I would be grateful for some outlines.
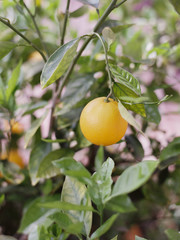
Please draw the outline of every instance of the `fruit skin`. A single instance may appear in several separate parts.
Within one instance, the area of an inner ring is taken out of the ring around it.
[[[118,109],[118,103],[112,99],[110,98],[106,102],[106,97],[100,97],[91,101],[86,105],[81,114],[80,119],[80,127],[83,134],[89,141],[97,145],[101,145],[106,146],[111,145],[116,143],[124,136],[127,129],[128,124],[126,120],[122,118]]]
[[[24,128],[22,124],[18,122],[13,119],[11,119],[10,123],[10,125],[8,121],[5,121],[5,131],[9,131],[10,129],[11,128],[12,135],[13,134],[17,134],[19,135],[23,133],[24,132]],[[11,127],[10,126],[11,124]]]
[[[8,161],[11,162],[15,163],[16,164],[21,168],[24,168],[25,165],[24,164],[23,159],[19,153],[17,149],[11,149],[8,156]]]

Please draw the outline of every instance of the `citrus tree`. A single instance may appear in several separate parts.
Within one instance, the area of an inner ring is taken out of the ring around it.
[[[22,239],[35,240],[96,239],[113,240],[117,239],[128,240],[179,239],[180,216],[179,211],[180,162],[179,111],[179,88],[178,84],[180,51],[179,37],[180,21],[180,4],[178,0],[163,1],[115,0],[102,1],[96,0],[56,0],[52,1],[42,0],[27,1],[23,0],[8,0],[0,2],[0,60],[0,139],[0,239],[7,240]]]

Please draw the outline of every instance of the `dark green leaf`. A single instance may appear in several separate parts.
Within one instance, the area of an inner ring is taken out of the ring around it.
[[[33,186],[37,184],[39,182],[40,178],[37,177],[38,170],[41,163],[44,158],[51,150],[51,145],[47,143],[41,142],[39,142],[39,143],[35,145],[31,152],[29,164],[29,173],[31,180],[31,182]]]
[[[154,171],[157,167],[159,163],[158,161],[151,161],[147,160],[149,161],[144,161],[129,167],[122,173],[116,182],[113,189],[112,193],[111,198],[129,193],[137,189],[141,186],[150,178]]]
[[[76,39],[74,39],[69,42],[65,44],[59,48],[50,56],[43,69],[41,76],[41,85],[43,89],[53,83],[62,76],[72,62],[74,56],[75,56],[78,45],[80,39],[78,38]]]
[[[164,148],[161,152],[160,156],[159,160],[160,158],[160,167],[166,167],[171,164],[172,164],[178,160],[180,155],[180,137],[176,137],[178,138],[175,138],[172,142],[168,144],[168,146]]]
[[[110,69],[112,74],[119,83],[125,86],[130,89],[138,95],[141,95],[141,91],[139,81],[130,73],[124,69],[123,69],[120,67],[114,65],[110,65]]]
[[[11,42],[4,41],[0,41],[0,59],[1,59],[8,54],[11,50],[17,46],[15,43]]]
[[[157,124],[159,124],[161,120],[161,116],[158,109],[157,105],[146,105],[145,103],[144,107],[145,105],[146,117],[146,118],[148,122],[153,122]]]
[[[65,214],[62,212],[57,212],[48,217],[52,220],[57,223],[58,227],[65,230],[66,232],[74,234],[78,234],[82,232],[83,224],[82,222],[73,223],[69,217]]]
[[[76,161],[72,158],[68,157],[64,157],[58,160],[53,161],[53,163],[56,167],[60,169],[61,173],[63,173],[65,175],[73,177],[86,184],[88,183],[91,184],[91,175],[87,169],[79,162]]]
[[[54,211],[44,208],[40,207],[39,203],[44,203],[48,201],[54,201],[58,199],[60,197],[56,195],[52,195],[54,196],[47,196],[38,198],[33,201],[32,200],[30,204],[27,208],[24,214],[23,213],[23,218],[22,218],[20,227],[18,231],[20,232],[29,233],[33,230],[31,229],[37,229],[37,225],[44,225],[48,226],[52,222],[50,219],[46,218],[53,213],[54,213]]]
[[[91,240],[94,239],[98,238],[108,231],[111,227],[114,222],[118,216],[118,214],[115,214],[113,215],[101,226],[92,234],[90,238]]]
[[[97,9],[98,9],[99,1],[100,0],[78,0],[78,1],[84,3],[82,4],[86,4],[94,7]]]
[[[47,111],[46,111],[41,118],[36,119],[32,124],[30,128],[26,133],[24,137],[25,144],[24,146],[26,149],[30,141],[36,132],[37,132],[38,128],[39,128],[46,117],[47,115]]]
[[[66,87],[66,91],[64,95],[63,94],[62,102],[64,103],[63,110],[62,108],[63,114],[65,111],[69,111],[69,109],[70,109],[75,106],[75,105],[86,97],[87,93],[95,82],[96,80],[91,73],[86,75],[77,76],[74,80],[73,78]]]
[[[88,8],[87,6],[83,6],[74,11],[70,13],[70,17],[75,18],[76,18],[83,16],[86,12],[87,14]]]
[[[132,111],[143,116],[144,117],[146,117],[146,114],[144,104],[138,104],[140,103],[134,104],[133,104],[139,97],[136,93],[129,88],[119,83],[115,82],[113,85],[113,91],[116,98],[119,99],[126,108],[127,109]],[[125,100],[125,102],[122,98],[125,96],[126,96],[134,98],[134,100],[133,101],[129,100]]]
[[[103,146],[100,146],[96,154],[95,161],[95,167],[96,171],[100,170],[101,167],[103,163],[104,159],[104,150]]]
[[[137,161],[141,161],[144,156],[144,150],[142,146],[142,145],[138,139],[135,135],[131,134],[132,135],[126,135],[125,138],[127,145],[128,149],[130,152],[134,157]]]
[[[119,25],[112,27],[111,28],[114,33],[117,33],[132,26],[135,24],[119,24]]]
[[[126,195],[121,195],[123,196],[118,196],[114,198],[113,198],[105,204],[105,208],[112,211],[120,213],[124,213],[136,211],[137,210],[133,204],[130,198]]]
[[[167,229],[165,232],[166,236],[167,234],[168,240],[179,240],[180,238],[180,233],[177,231],[173,229]]]
[[[62,157],[69,156],[69,157],[73,156],[73,152],[69,149],[59,149],[51,152],[43,158],[40,164],[38,171],[37,177],[42,178],[50,178],[59,174],[60,174],[60,169],[54,166],[52,162]]]

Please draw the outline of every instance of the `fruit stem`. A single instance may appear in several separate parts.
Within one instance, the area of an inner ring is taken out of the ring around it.
[[[108,74],[110,86],[108,87],[110,87],[110,91],[106,99],[108,103],[108,98],[111,96],[112,92],[112,88],[113,82],[111,76],[109,65],[108,60],[107,50],[103,40],[101,36],[96,32],[94,32],[94,36],[95,35],[98,37],[102,44],[104,50],[105,56],[105,60]]]

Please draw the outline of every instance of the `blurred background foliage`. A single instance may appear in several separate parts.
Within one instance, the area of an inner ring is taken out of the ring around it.
[[[51,136],[49,136],[49,128],[50,110],[57,85],[53,84],[44,90],[40,85],[40,77],[44,62],[42,56],[25,41],[7,26],[0,22],[0,141],[0,234],[13,236],[17,239],[26,239],[28,232],[27,228],[36,225],[41,219],[45,227],[46,212],[50,210],[39,206],[37,203],[58,199],[63,185],[64,177],[50,162],[64,156],[73,156],[77,160],[83,163],[92,174],[98,157],[98,147],[90,144],[82,135],[79,126],[79,115],[85,104],[95,97],[108,95],[109,89],[103,49],[99,40],[93,39],[78,60],[66,86],[63,90],[61,99],[56,99]],[[132,113],[141,125],[146,137],[139,134],[130,126],[124,139],[118,144],[104,148],[104,155],[100,159],[112,158],[115,162],[115,167],[112,175],[114,180],[129,166],[139,161],[160,159],[160,166],[147,183],[129,195],[138,211],[121,213],[111,228],[101,239],[112,239],[118,233],[118,239],[127,240],[133,240],[136,235],[152,240],[171,240],[180,239],[177,232],[180,227],[180,209],[179,205],[180,187],[180,109],[179,105],[180,99],[180,18],[178,14],[179,9],[177,1],[145,0],[129,0],[124,4],[113,11],[97,31],[101,34],[104,27],[110,27],[114,34],[114,40],[107,50],[110,64],[116,64],[130,72],[140,81],[142,96],[149,97],[153,102],[157,102],[167,95],[172,96],[160,105],[145,103],[146,118]],[[29,14],[22,1],[2,0],[0,4],[0,16],[9,20],[14,27],[40,49],[46,56],[50,56],[62,43],[62,35],[66,4],[65,0],[55,0],[51,1],[43,0],[25,1],[28,7],[35,18],[42,36],[40,38]],[[100,1],[99,8],[99,13],[94,7],[72,0],[70,4],[70,13],[65,38],[65,42],[85,34],[91,33],[96,23],[111,1]],[[98,217],[94,213],[93,224],[93,231],[98,225]],[[112,211],[106,210],[104,214],[104,220],[112,216]],[[52,227],[47,230],[54,236],[57,230]],[[80,40],[79,49],[84,40]],[[71,235],[69,239],[74,239]]]

